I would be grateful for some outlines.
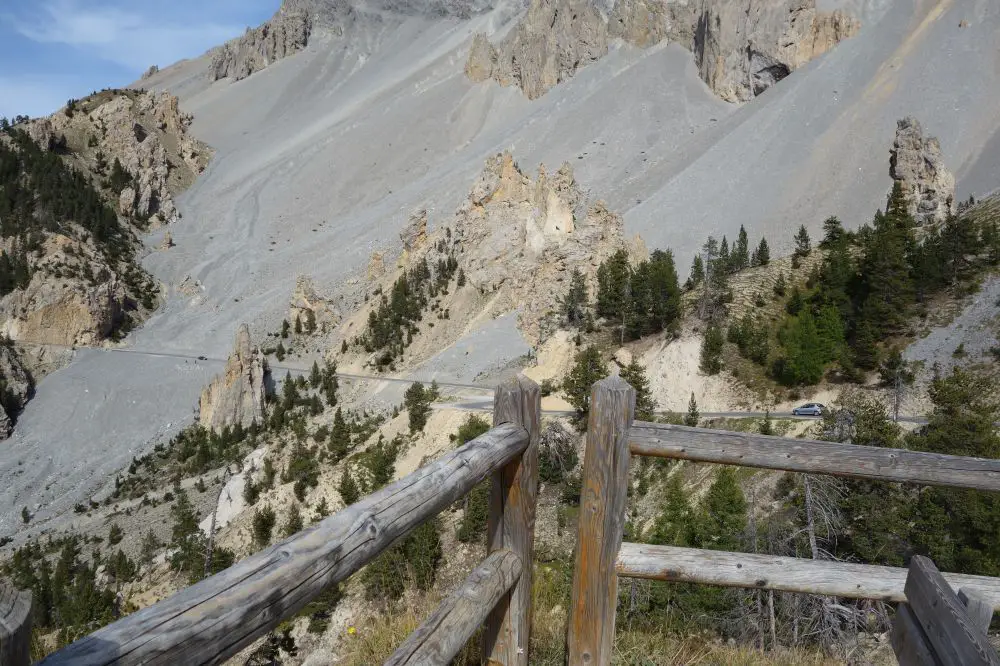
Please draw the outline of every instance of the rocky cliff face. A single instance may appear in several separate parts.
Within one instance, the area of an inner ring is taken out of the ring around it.
[[[728,101],[746,101],[763,92],[793,71],[834,46],[840,41],[854,35],[860,27],[859,22],[842,12],[824,13],[816,9],[815,0],[765,0],[752,4],[749,14],[745,3],[726,0],[719,0],[707,4],[697,18],[697,25],[691,45],[701,77],[719,96]]]
[[[909,212],[919,225],[943,222],[954,210],[954,198],[955,180],[944,164],[938,139],[931,137],[925,138],[920,123],[911,116],[897,121],[897,128],[890,159],[890,174],[895,181],[900,183],[907,200]]]
[[[42,247],[41,258],[34,261],[31,279],[26,288],[14,290],[0,299],[0,334],[30,344],[51,344],[69,346],[85,346],[97,344],[111,335],[124,319],[128,295],[125,285],[103,256],[89,244],[60,234],[49,234]]]
[[[244,35],[227,43],[215,51],[209,71],[209,78],[214,81],[224,78],[243,79],[280,59],[297,52],[307,45],[312,26],[310,15],[303,11],[289,10],[284,6],[271,20],[254,29],[248,29]]]
[[[265,416],[265,402],[266,382],[270,372],[261,349],[252,346],[248,327],[245,323],[238,329],[233,353],[229,357],[223,374],[215,378],[203,391],[199,403],[199,421],[205,428],[218,431],[225,427],[239,424],[247,428],[254,422],[263,423]]]
[[[536,99],[555,85],[572,77],[576,70],[603,57],[608,51],[608,24],[591,0],[533,0],[525,16],[504,40],[493,47],[483,35],[476,35],[465,71],[473,81],[481,81],[491,78],[504,86],[517,85],[529,99]]]
[[[120,90],[102,92],[75,103],[74,107],[29,123],[28,132],[39,145],[54,147],[65,137],[66,145],[62,151],[67,161],[80,170],[91,174],[97,186],[113,197],[121,214],[141,226],[167,224],[175,220],[178,213],[172,197],[191,183],[206,168],[212,150],[186,133],[193,117],[180,111],[177,98],[165,92],[159,93]],[[116,159],[124,171],[117,180],[113,178]]]
[[[859,22],[842,12],[824,13],[816,9],[815,0],[764,0],[752,4],[749,13],[745,2],[734,0],[709,0],[700,4],[689,0],[618,0],[607,16],[596,8],[592,0],[533,0],[521,22],[498,44],[491,44],[484,34],[475,36],[465,70],[470,79],[477,82],[493,79],[502,85],[518,85],[531,100],[607,53],[609,39],[620,39],[635,46],[648,47],[665,40],[677,42],[692,50],[702,79],[722,98],[734,102],[752,99],[788,74],[858,31]]]
[[[0,440],[8,437],[13,429],[15,419],[28,400],[33,389],[32,379],[21,363],[20,359],[9,344],[0,344]]]

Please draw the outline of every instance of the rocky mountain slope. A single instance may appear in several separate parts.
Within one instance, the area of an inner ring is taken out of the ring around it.
[[[480,32],[474,39],[465,70],[471,81],[495,80],[502,86],[518,85],[531,100],[539,97],[555,85],[572,77],[577,70],[607,55],[610,40],[617,38],[644,49],[667,39],[693,51],[701,78],[723,99],[733,102],[751,100],[798,68],[857,33],[860,21],[842,11],[818,12],[815,0],[774,0],[746,4],[732,0],[715,0],[705,3],[620,0],[606,17],[591,0],[533,0],[521,21],[495,46]]]
[[[607,54],[531,101],[518,89],[468,81],[464,69],[477,32],[498,45],[519,23],[520,2],[470,8],[467,18],[413,10],[417,3],[318,3],[316,8],[367,7],[340,35],[315,20],[306,47],[235,84],[211,81],[212,55],[153,72],[141,86],[178,95],[182,110],[195,116],[189,132],[218,151],[209,167],[175,203],[184,216],[170,227],[174,248],[149,255],[143,263],[164,286],[165,305],[142,329],[129,335],[129,354],[80,353],[73,365],[41,382],[21,419],[15,446],[0,452],[0,507],[41,504],[65,511],[143,447],[191,420],[203,386],[224,364],[194,361],[199,355],[224,359],[238,325],[249,320],[253,337],[278,330],[300,274],[345,315],[362,303],[370,257],[393,250],[413,210],[427,209],[430,234],[460,206],[485,159],[509,148],[526,173],[570,160],[580,192],[599,194],[622,218],[626,237],[639,232],[650,248],[673,248],[679,267],[686,267],[708,234],[733,238],[742,223],[756,236],[768,236],[779,255],[800,223],[816,234],[824,218],[837,214],[850,228],[868,220],[893,183],[884,165],[900,117],[917,116],[927,133],[938,137],[947,168],[956,176],[956,200],[993,190],[1000,163],[999,75],[992,63],[1000,24],[1000,7],[989,0],[821,0],[816,12],[844,11],[862,21],[860,31],[740,107],[722,101],[703,81],[697,61],[681,42],[642,49],[610,40]],[[530,349],[510,317],[475,322],[455,343],[420,367],[463,381]],[[31,475],[18,474],[18,461],[26,457],[48,462]],[[6,531],[20,520],[11,510],[0,519]],[[50,485],[37,483],[38,475],[52,477]]]

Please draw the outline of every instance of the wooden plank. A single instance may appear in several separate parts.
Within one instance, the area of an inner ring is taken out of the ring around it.
[[[963,605],[949,583],[941,574],[930,559],[915,555],[911,560],[905,591],[909,605],[928,637],[940,662],[945,666],[1000,666],[1000,656],[991,646],[985,632],[970,619]]]
[[[623,536],[627,498],[629,461],[628,436],[634,413],[635,391],[619,377],[610,377],[595,384],[592,392],[583,475],[578,533],[567,642],[569,666],[606,666],[610,664],[615,631],[618,578],[615,571],[615,561]]]
[[[617,573],[622,576],[679,582],[686,582],[746,588],[766,589],[840,597],[881,600],[888,602],[907,602],[905,588],[908,570],[901,568],[758,554],[741,553],[630,543],[623,543],[617,562]],[[953,588],[968,588],[993,608],[1000,609],[1000,578],[947,573],[943,576]]]
[[[438,666],[448,664],[458,653],[491,611],[516,583],[522,571],[521,559],[510,550],[499,550],[489,555],[484,562],[474,569],[459,588],[449,595],[432,615],[415,631],[406,640],[386,662],[384,666]]]
[[[516,423],[528,431],[529,443],[523,454],[492,474],[487,535],[488,553],[510,549],[524,565],[518,582],[492,610],[487,620],[483,637],[485,654],[490,663],[506,666],[524,666],[528,665],[531,618],[531,590],[534,534],[538,481],[538,449],[540,437],[541,397],[539,385],[524,376],[517,376],[497,387],[494,400],[494,424]]]
[[[939,666],[939,663],[928,638],[911,610],[907,604],[899,604],[890,634],[890,641],[900,666]]]
[[[519,456],[529,444],[526,430],[515,424],[504,424],[290,538],[160,602],[101,629],[45,659],[40,663],[80,666],[103,664],[213,664],[222,662],[296,612],[322,591],[350,576],[392,544],[460,498],[493,471]]]
[[[27,666],[30,662],[30,644],[32,629],[31,613],[32,595],[30,591],[19,590],[8,580],[0,578],[0,666]]]
[[[789,439],[753,434],[700,429],[673,425],[636,422],[633,426],[630,441],[633,454],[673,458],[694,461],[889,481],[1000,491],[1000,460],[974,458],[810,440]]]
[[[988,630],[991,623],[994,612],[993,608],[987,603],[976,593],[965,588],[961,588],[958,593],[959,599],[964,606],[969,617],[973,623],[984,631]]]

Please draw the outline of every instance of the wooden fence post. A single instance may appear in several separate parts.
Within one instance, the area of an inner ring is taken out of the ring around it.
[[[520,578],[516,584],[501,600],[487,618],[484,634],[484,652],[490,663],[505,666],[527,666],[530,636],[533,547],[538,478],[538,448],[540,436],[541,398],[539,386],[523,375],[502,383],[497,389],[494,398],[494,426],[509,422],[521,425],[529,434],[529,445],[522,455],[492,475],[489,509],[487,541],[488,553],[506,549],[518,556],[522,564]]]
[[[9,580],[0,580],[0,666],[28,666],[30,662],[30,648],[32,629],[31,615],[32,601],[32,592],[17,590]]]
[[[629,433],[634,414],[635,390],[619,377],[609,377],[595,384],[592,391],[583,474],[577,543],[567,642],[569,666],[606,666],[610,664],[614,637],[617,594],[616,560],[622,541],[626,510],[630,454]]]

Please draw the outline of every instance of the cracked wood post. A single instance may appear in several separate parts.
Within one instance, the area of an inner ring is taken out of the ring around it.
[[[484,651],[489,663],[507,666],[527,666],[530,636],[533,547],[538,480],[538,449],[540,436],[541,398],[539,386],[528,378],[520,375],[501,384],[496,390],[494,400],[494,426],[509,422],[522,426],[529,434],[529,444],[522,455],[492,474],[489,507],[487,541],[488,554],[507,549],[519,558],[522,564],[520,577],[512,589],[503,596],[487,618],[484,634]]]
[[[592,391],[584,466],[572,595],[567,640],[569,666],[605,666],[610,664],[614,637],[618,579],[616,571],[616,561],[623,536],[627,499],[629,460],[629,434],[634,414],[635,392],[621,377],[609,377],[595,384]]]
[[[17,590],[10,581],[3,579],[0,583],[0,666],[27,666],[31,663],[30,656],[30,648],[32,629],[31,615],[32,595],[30,591]]]

